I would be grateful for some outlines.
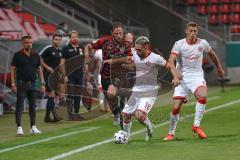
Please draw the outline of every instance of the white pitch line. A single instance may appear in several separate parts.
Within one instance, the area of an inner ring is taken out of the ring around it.
[[[83,152],[83,151],[91,149],[104,144],[109,143],[114,141],[114,139],[112,138],[110,139],[109,139],[102,141],[89,145],[75,149],[70,151],[53,157],[46,159],[47,160],[56,160],[67,157],[68,156],[70,156],[77,153]],[[240,100],[236,100],[231,102],[230,102],[220,105],[217,106],[209,109],[205,111],[205,113],[209,112],[223,108],[230,106],[234,104],[240,103]],[[142,129],[138,131],[132,133],[131,135],[136,135],[142,133],[146,131],[146,129]],[[155,128],[158,128],[165,125],[169,124],[169,120],[168,122],[165,122],[155,126]],[[190,114],[186,116],[185,116],[179,119],[182,120],[195,114]]]
[[[3,149],[0,150],[0,153],[2,153],[10,151],[21,148],[36,144],[49,141],[56,139],[65,137],[80,133],[89,132],[93,130],[95,130],[101,127],[89,127],[89,128],[78,131],[75,131],[68,133],[56,136],[43,139],[42,139],[28,143],[19,145],[16,146]]]

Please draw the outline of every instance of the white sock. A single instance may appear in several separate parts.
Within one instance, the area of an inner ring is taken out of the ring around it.
[[[175,133],[175,129],[176,131],[177,124],[179,120],[179,116],[180,118],[179,114],[173,115],[171,112],[170,114],[170,119],[169,130],[169,134],[170,134],[174,135]]]
[[[147,116],[145,120],[143,123],[145,126],[146,124],[146,127],[152,130],[153,127],[151,122]]]
[[[196,104],[195,111],[195,113],[194,126],[199,127],[200,125],[200,123],[202,119],[205,109],[206,103],[202,103],[198,101]]]
[[[128,133],[129,138],[130,136],[130,132],[132,124],[132,121],[128,122],[123,121],[123,130]]]

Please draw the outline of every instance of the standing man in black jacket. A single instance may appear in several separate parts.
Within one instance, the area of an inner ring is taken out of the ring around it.
[[[41,67],[40,58],[40,57],[37,53],[33,51],[32,46],[32,40],[31,36],[24,36],[22,39],[23,47],[24,48],[15,53],[12,59],[10,70],[11,71],[12,91],[16,93],[17,93],[17,99],[15,115],[17,127],[17,135],[23,135],[24,133],[21,124],[21,119],[23,108],[24,101],[25,97],[27,97],[29,102],[29,109],[30,123],[31,127],[30,132],[32,134],[40,134],[41,132],[36,126],[35,122],[36,118],[35,91],[36,91],[35,86],[36,74],[38,73],[41,82],[41,86],[40,90],[41,92],[45,92],[45,84]],[[15,78],[16,76],[16,80],[15,82]]]

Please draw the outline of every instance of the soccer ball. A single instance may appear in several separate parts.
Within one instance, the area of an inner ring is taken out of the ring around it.
[[[118,131],[114,134],[114,139],[116,144],[123,144],[128,143],[128,133],[122,130]]]

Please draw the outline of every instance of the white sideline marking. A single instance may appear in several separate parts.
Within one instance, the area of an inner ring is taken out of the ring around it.
[[[46,159],[47,160],[56,160],[69,156],[74,155],[72,154],[83,152],[83,151],[91,149],[104,144],[111,142],[115,141],[114,140],[112,137],[111,139],[109,139],[102,141],[89,145],[75,149],[70,151],[53,157]],[[240,100],[237,100],[230,102],[220,105],[217,106],[206,110],[205,113],[209,112],[223,108],[227,107],[234,104],[240,103]],[[142,129],[138,131],[132,133],[131,135],[136,135],[142,133],[146,131],[146,129]],[[169,124],[169,122],[165,122],[155,126],[155,128],[158,128],[165,125]],[[185,116],[179,119],[182,120],[195,114],[188,114],[190,115]]]
[[[60,138],[64,137],[69,136],[80,133],[89,132],[93,130],[95,130],[101,127],[89,127],[89,128],[78,131],[74,131],[69,133],[64,134],[52,137],[51,137],[44,139],[39,140],[24,144],[18,145],[16,146],[3,149],[0,150],[0,153],[2,153],[14,150],[20,148],[21,148],[32,145],[40,143],[49,141]]]

